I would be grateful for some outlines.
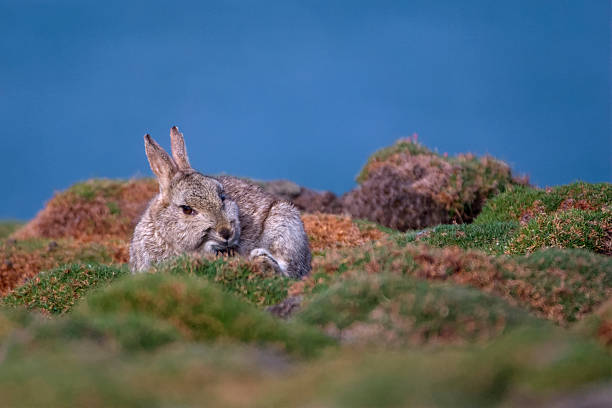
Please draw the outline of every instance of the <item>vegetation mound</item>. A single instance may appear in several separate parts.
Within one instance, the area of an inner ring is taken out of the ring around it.
[[[543,248],[580,248],[607,255],[612,255],[612,184],[608,183],[591,184],[582,182],[578,182],[567,185],[543,190],[522,186],[513,187],[489,200],[472,225],[442,225],[420,233],[408,233],[407,241],[418,241],[438,246],[455,245],[465,249],[470,248],[480,249],[492,254],[522,255],[531,253]]]
[[[343,196],[342,200],[345,211],[357,218],[365,218],[391,228],[403,231],[452,222],[461,223],[472,221],[479,213],[486,200],[496,194],[505,191],[509,186],[526,184],[526,180],[513,177],[508,165],[489,156],[479,158],[471,154],[449,157],[435,153],[420,144],[414,139],[400,139],[395,145],[383,149],[372,155],[357,178],[359,187]]]
[[[13,235],[16,239],[37,238],[64,238],[68,237],[87,241],[112,238],[127,239],[131,236],[136,222],[143,212],[148,202],[158,191],[157,183],[151,179],[132,180],[127,182],[101,179],[88,181],[76,184],[67,190],[57,194],[50,200],[42,211],[30,222]]]

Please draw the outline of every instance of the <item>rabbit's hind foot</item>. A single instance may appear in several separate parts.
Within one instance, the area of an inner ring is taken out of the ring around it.
[[[285,262],[281,260],[277,259],[267,250],[263,248],[254,248],[250,253],[249,259],[254,260],[260,260],[269,266],[277,273],[285,277],[289,277],[287,270],[287,266]]]

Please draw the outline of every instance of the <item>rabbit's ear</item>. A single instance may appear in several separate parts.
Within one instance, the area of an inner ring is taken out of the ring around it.
[[[177,127],[173,126],[170,133],[171,139],[172,154],[175,162],[180,170],[186,170],[191,169],[186,150],[183,135],[179,131]]]
[[[148,133],[144,137],[146,154],[152,170],[158,179],[162,196],[167,195],[169,191],[170,183],[172,178],[178,170],[176,163],[174,161],[161,146],[154,141]]]

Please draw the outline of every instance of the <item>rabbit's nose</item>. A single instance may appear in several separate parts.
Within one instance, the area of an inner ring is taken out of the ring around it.
[[[226,228],[223,228],[218,231],[218,232],[220,236],[226,240],[228,240],[231,236],[231,232],[230,230]]]

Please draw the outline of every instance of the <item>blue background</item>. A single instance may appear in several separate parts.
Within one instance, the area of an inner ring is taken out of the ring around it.
[[[177,124],[184,133],[193,166],[206,173],[226,173],[263,179],[286,178],[312,188],[344,192],[353,187],[355,175],[372,152],[416,131],[424,145],[452,154],[460,152],[489,153],[509,162],[516,172],[529,174],[533,183],[543,186],[567,183],[580,178],[590,182],[611,180],[610,103],[610,2],[606,0],[420,1],[227,1],[205,2],[0,0],[0,133],[2,148],[0,218],[30,218],[56,192],[79,180],[95,177],[125,178],[150,175],[141,137],[147,132],[168,148],[170,126]]]

